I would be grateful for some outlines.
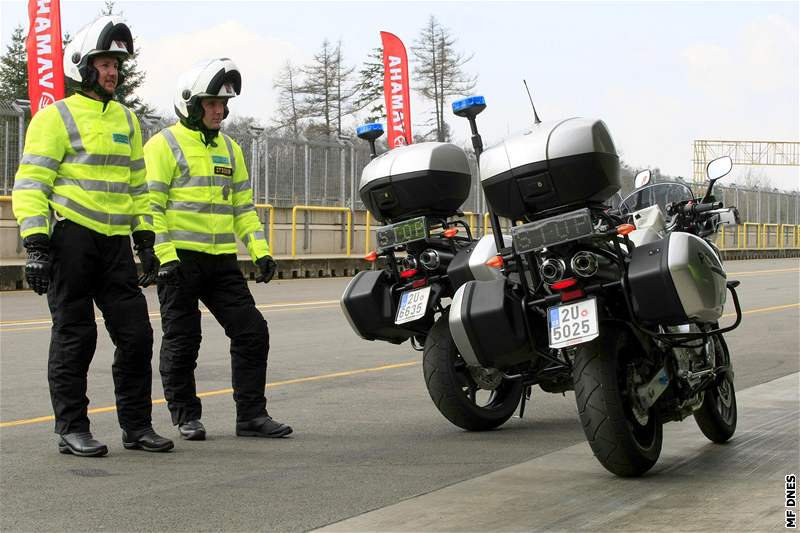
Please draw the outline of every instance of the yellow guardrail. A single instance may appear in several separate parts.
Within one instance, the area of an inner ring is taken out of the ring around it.
[[[268,223],[269,227],[268,234],[268,243],[271,250],[273,250],[274,244],[274,208],[272,204],[266,203],[260,204],[255,204],[255,208],[268,209]]]
[[[760,224],[756,223],[744,222],[740,227],[739,237],[740,236],[738,244],[739,244],[738,248],[742,248],[746,249],[749,248],[749,227],[755,227],[756,231],[756,248],[761,248],[761,233]]]
[[[8,202],[12,201],[12,197],[10,196],[6,196],[0,195],[0,201],[8,201]]]
[[[366,221],[365,226],[365,244],[364,253],[365,255],[370,252],[370,244],[371,220],[372,216],[370,212],[366,209],[365,214]]]
[[[300,205],[292,207],[291,232],[291,256],[296,257],[296,217],[298,211],[311,211],[334,212],[342,212],[346,213],[347,226],[346,233],[346,255],[350,255],[351,251],[352,210],[347,207],[334,207],[314,206]]]
[[[778,224],[761,224],[762,237],[761,242],[763,248],[770,248],[770,238],[771,234],[770,229],[774,227],[775,233],[775,237],[776,243],[775,247],[778,248],[779,246],[778,242],[779,238],[778,234],[779,226]]]
[[[787,229],[791,229],[791,237],[788,241],[790,245],[788,247],[792,247],[796,246],[796,238],[797,226],[789,224],[781,224],[779,229],[778,238],[778,244],[779,248],[786,248],[787,246]]]

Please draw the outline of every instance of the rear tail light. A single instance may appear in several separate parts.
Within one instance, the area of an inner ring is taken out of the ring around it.
[[[403,271],[399,274],[401,278],[406,279],[410,278],[417,274],[419,270],[415,269],[408,269]]]
[[[372,251],[370,252],[364,256],[364,259],[369,262],[375,262],[377,259],[377,253],[376,251]]]

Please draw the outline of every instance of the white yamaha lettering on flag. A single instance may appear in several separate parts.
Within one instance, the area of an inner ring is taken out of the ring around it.
[[[411,143],[410,93],[408,63],[405,47],[399,38],[388,32],[380,32],[383,45],[384,73],[384,95],[387,113],[388,146],[392,148],[406,145]]]
[[[31,111],[32,115],[42,108],[47,106],[64,97],[64,90],[62,56],[62,47],[59,0],[29,0],[28,5],[30,28],[26,41],[26,47],[28,56],[29,97],[31,104]]]

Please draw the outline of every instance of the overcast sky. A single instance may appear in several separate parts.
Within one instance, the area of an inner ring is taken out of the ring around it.
[[[527,78],[542,120],[579,116],[598,117],[607,122],[623,160],[636,167],[659,167],[666,173],[690,177],[693,139],[799,141],[800,137],[800,2],[385,2],[249,2],[195,1],[117,1],[117,8],[130,23],[141,49],[140,65],[148,74],[139,96],[170,115],[172,96],[177,74],[201,58],[226,55],[238,63],[244,75],[243,95],[230,105],[234,113],[254,116],[267,122],[277,100],[272,84],[276,72],[288,58],[299,65],[309,61],[324,39],[342,40],[345,60],[357,66],[380,41],[379,30],[394,32],[410,48],[431,13],[454,34],[459,49],[475,56],[466,68],[480,77],[475,93],[485,95],[488,106],[478,123],[487,146],[531,124],[533,116],[521,80]],[[62,0],[62,29],[73,33],[98,14],[104,3]],[[0,40],[4,52],[14,27],[20,24],[27,30],[27,1],[0,0]],[[800,169],[763,167],[752,171],[769,176],[774,187],[800,189]],[[454,117],[450,122],[459,143],[468,140],[468,124]],[[412,113],[415,123],[425,122],[421,97],[412,93]],[[741,180],[744,169],[737,169],[731,181]]]

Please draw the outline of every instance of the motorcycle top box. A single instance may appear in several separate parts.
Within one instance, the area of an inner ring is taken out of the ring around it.
[[[366,207],[375,218],[383,223],[395,222],[421,216],[435,216],[448,217],[454,215],[468,197],[471,184],[471,173],[466,154],[461,148],[449,143],[426,142],[396,148],[377,156],[363,169],[359,190],[359,194]]]
[[[721,317],[726,299],[726,275],[719,257],[704,239],[688,233],[675,232],[664,238],[635,248],[632,253],[628,273],[628,282],[631,294],[634,312],[639,320],[669,326],[686,324],[691,322],[714,323]]]
[[[604,202],[620,188],[619,159],[608,129],[600,119],[571,118],[561,121],[541,122],[522,134],[511,137],[483,152],[481,156],[481,183],[488,202],[499,216],[515,220],[536,218],[539,213],[567,206],[577,207]]]

